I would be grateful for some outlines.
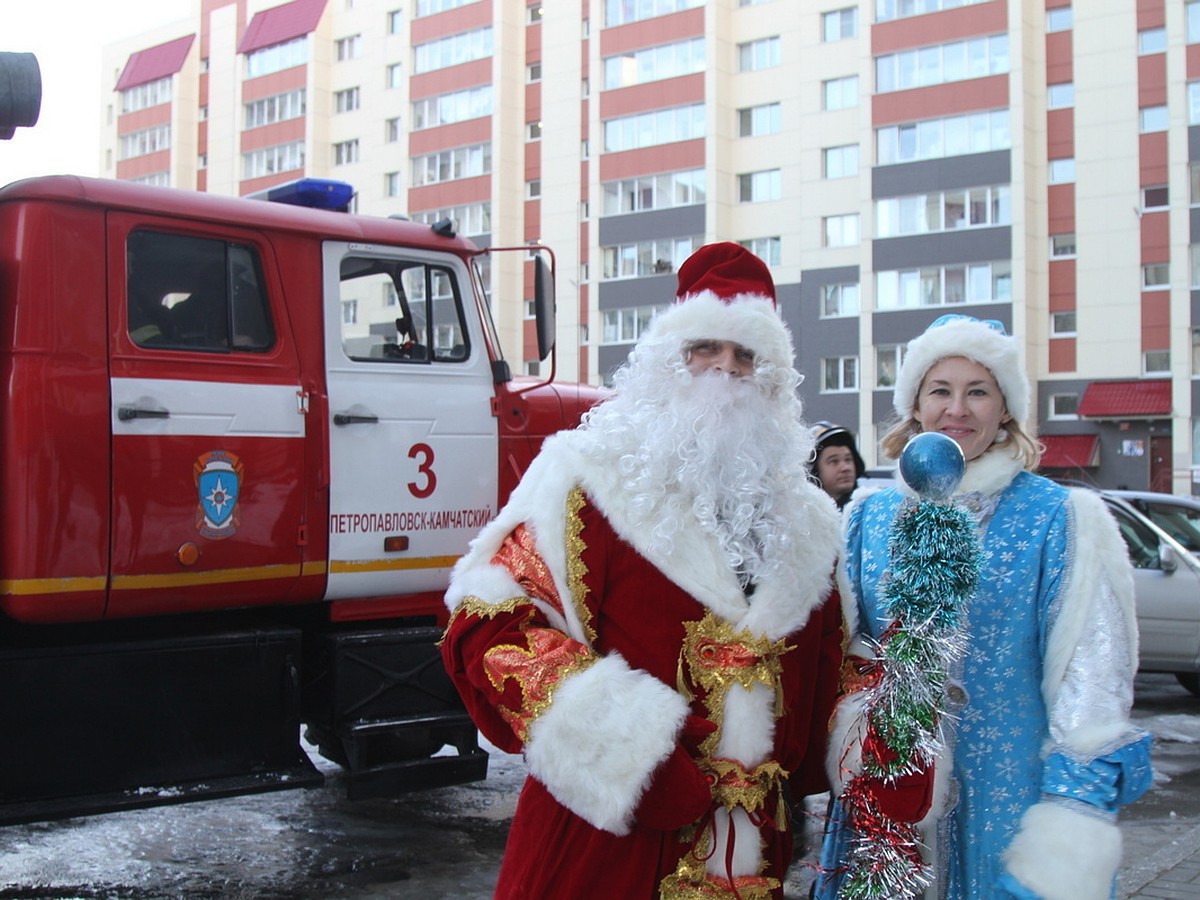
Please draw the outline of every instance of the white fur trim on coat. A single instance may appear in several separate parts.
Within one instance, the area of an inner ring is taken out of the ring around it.
[[[564,680],[555,691],[550,708],[532,723],[524,754],[531,774],[543,784],[558,802],[597,828],[619,835],[629,832],[637,804],[651,782],[652,774],[673,750],[688,710],[687,702],[673,690],[646,672],[631,669],[619,655],[610,654],[590,667]]]
[[[1010,874],[1024,886],[1045,900],[1107,900],[1111,897],[1112,883],[1120,863],[1122,842],[1120,831],[1115,822],[1076,811],[1060,804],[1044,801],[1036,804],[1026,811],[1016,836],[1004,854],[1004,861]]]

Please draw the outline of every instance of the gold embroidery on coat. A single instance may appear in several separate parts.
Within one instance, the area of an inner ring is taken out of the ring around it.
[[[549,567],[539,551],[533,533],[523,524],[519,524],[506,538],[491,560],[492,564],[506,568],[529,597],[542,601],[561,614],[563,610],[562,602]]]
[[[501,705],[496,708],[513,729],[515,735],[523,742],[527,740],[530,725],[550,707],[554,690],[566,677],[591,665],[595,660],[588,648],[559,631],[541,627],[524,628],[528,646],[523,647],[513,644],[496,645],[484,653],[483,666],[494,688],[502,694],[509,679],[516,681],[522,694],[520,708],[514,710]]]
[[[583,528],[580,512],[586,501],[583,490],[579,487],[574,487],[569,493],[566,500],[566,549],[568,582],[572,604],[588,642],[594,645],[596,638],[591,611],[587,603],[588,589],[584,581],[588,569],[582,558],[586,545],[581,536]]]

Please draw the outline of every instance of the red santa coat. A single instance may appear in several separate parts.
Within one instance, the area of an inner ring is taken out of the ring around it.
[[[551,438],[510,501],[456,568],[447,599],[453,615],[442,649],[446,665],[475,721],[490,741],[508,752],[524,752],[530,772],[514,818],[495,896],[502,898],[660,897],[782,897],[781,882],[791,858],[792,842],[785,799],[826,790],[823,757],[841,658],[841,615],[829,583],[840,534],[836,510],[825,494],[807,483],[797,486],[792,539],[778,574],[760,581],[749,601],[710,535],[686,531],[669,554],[651,552],[642,529],[635,529],[611,469],[597,467],[577,452],[574,434]],[[700,803],[678,757],[686,751],[703,772]],[[712,734],[693,727],[704,720],[716,724]]]

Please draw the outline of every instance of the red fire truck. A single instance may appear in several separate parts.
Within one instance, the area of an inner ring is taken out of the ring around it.
[[[505,499],[547,434],[572,425],[599,396],[598,389],[512,375],[501,353],[484,288],[495,253],[455,235],[449,220],[431,225],[300,206],[306,199],[336,209],[349,203],[349,185],[308,181],[286,186],[280,203],[57,175],[0,188],[0,441],[0,729],[0,824],[319,783],[300,737],[346,769],[350,796],[374,796],[485,777],[487,761],[435,650],[446,618],[441,598],[452,564]],[[552,352],[553,306],[550,254],[518,248],[535,303],[543,359]]]

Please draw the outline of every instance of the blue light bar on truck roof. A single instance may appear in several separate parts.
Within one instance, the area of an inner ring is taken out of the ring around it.
[[[317,178],[302,178],[247,195],[253,199],[259,199],[313,208],[347,212],[355,190],[351,184],[341,181]]]

